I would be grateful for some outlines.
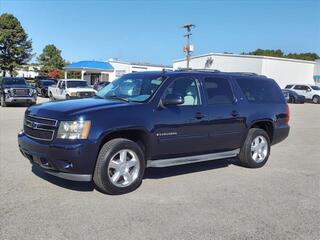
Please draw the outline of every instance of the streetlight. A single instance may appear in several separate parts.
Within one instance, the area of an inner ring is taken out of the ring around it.
[[[190,43],[190,36],[192,35],[191,30],[196,26],[193,24],[188,24],[181,27],[185,28],[187,31],[187,33],[183,36],[187,38],[187,42],[186,47],[185,45],[183,49],[184,51],[185,53],[186,51],[187,65],[187,69],[189,69],[190,61],[191,52],[195,51],[194,50],[194,46],[191,44]]]

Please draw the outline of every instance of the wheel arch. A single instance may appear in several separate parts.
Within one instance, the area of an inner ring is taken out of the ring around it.
[[[262,120],[257,120],[251,123],[251,124],[248,129],[255,128],[256,128],[262,129],[267,132],[268,136],[269,136],[270,142],[273,142],[274,133],[275,125],[274,127],[274,122],[270,119],[260,119]]]
[[[150,146],[150,142],[149,135],[147,131],[147,130],[140,128],[127,128],[123,129],[120,129],[114,130],[110,132],[104,133],[100,138],[99,148],[98,150],[97,157],[98,155],[100,150],[105,143],[113,139],[118,138],[123,138],[128,139],[137,143],[141,148],[145,156],[146,161],[148,159],[151,153]]]

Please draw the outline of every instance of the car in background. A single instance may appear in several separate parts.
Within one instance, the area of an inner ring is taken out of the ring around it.
[[[285,87],[285,89],[294,91],[295,92],[300,95],[304,96],[306,100],[310,100],[314,103],[316,104],[320,104],[320,87],[314,85],[304,84],[290,84]]]
[[[48,87],[57,84],[57,80],[55,79],[44,79],[36,81],[35,86],[37,93],[38,96],[47,97],[48,97]]]
[[[37,97],[36,92],[36,90],[26,82],[24,78],[16,77],[2,77],[4,78],[0,78],[0,102],[2,107],[6,107],[8,104],[19,103],[24,103],[29,105],[33,105],[36,104]]]
[[[98,82],[94,84],[93,89],[97,91],[101,90],[103,88],[109,84],[111,82],[102,81],[104,82]]]
[[[92,97],[96,95],[96,90],[95,90],[91,87],[88,85],[87,81],[75,79],[62,79],[58,81],[57,85],[53,85],[48,87],[48,94],[51,100],[54,100],[59,99],[57,100],[76,98],[87,98]]]
[[[306,100],[304,96],[302,95],[300,95],[295,92],[291,90],[286,89],[282,89],[282,91],[287,102],[290,103],[298,103],[302,104],[305,103]]]

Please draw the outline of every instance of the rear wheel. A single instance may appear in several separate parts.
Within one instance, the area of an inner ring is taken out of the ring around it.
[[[318,104],[320,103],[320,97],[318,96],[314,96],[312,99],[313,103]]]
[[[70,99],[70,97],[67,93],[66,98],[66,99]]]
[[[294,97],[292,96],[290,96],[289,101],[289,103],[295,103],[296,101]]]
[[[46,97],[46,91],[44,90],[41,91],[41,96],[44,97]]]
[[[257,128],[253,128],[249,130],[247,137],[240,151],[239,158],[242,164],[243,165],[250,168],[259,168],[263,166],[267,161],[269,157],[270,153],[270,140],[268,135],[264,130]]]
[[[122,194],[130,192],[136,189],[141,184],[145,168],[145,161],[143,152],[138,144],[130,140],[121,138],[111,140],[104,144],[99,153],[95,169],[93,180],[97,188],[104,193],[113,194]]]

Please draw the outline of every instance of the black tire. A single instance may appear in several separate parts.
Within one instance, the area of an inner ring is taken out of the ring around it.
[[[67,93],[66,98],[66,99],[70,99],[70,97]]]
[[[268,135],[264,130],[257,128],[251,128],[249,131],[245,141],[243,145],[240,150],[239,159],[242,165],[246,167],[253,168],[259,168],[263,166],[264,166],[268,159],[270,154],[270,140]],[[267,153],[263,161],[259,162],[255,161],[252,156],[251,146],[254,139],[255,139],[260,136],[261,136],[265,138],[267,142]]]
[[[289,103],[296,103],[296,100],[292,95],[289,99]]]
[[[1,102],[0,102],[2,107],[7,107],[7,105],[5,101],[4,102],[4,97],[2,96],[0,96],[1,100]]]
[[[313,96],[312,101],[313,103],[318,104],[320,103],[320,97],[318,96]]]
[[[104,193],[115,195],[129,193],[137,188],[141,185],[145,169],[145,158],[143,152],[138,144],[130,140],[122,138],[117,138],[111,140],[104,144],[99,153],[97,160],[93,177],[93,180],[98,190]],[[138,176],[135,181],[133,181],[130,185],[123,187],[119,187],[113,184],[109,177],[108,168],[109,163],[112,157],[118,152],[124,149],[128,149],[134,152],[138,156],[138,160],[140,164],[140,168],[139,171]]]
[[[52,101],[56,100],[55,99],[50,91],[49,95],[49,99]]]
[[[46,90],[41,90],[41,96],[43,97],[47,97],[47,95],[45,91]]]

